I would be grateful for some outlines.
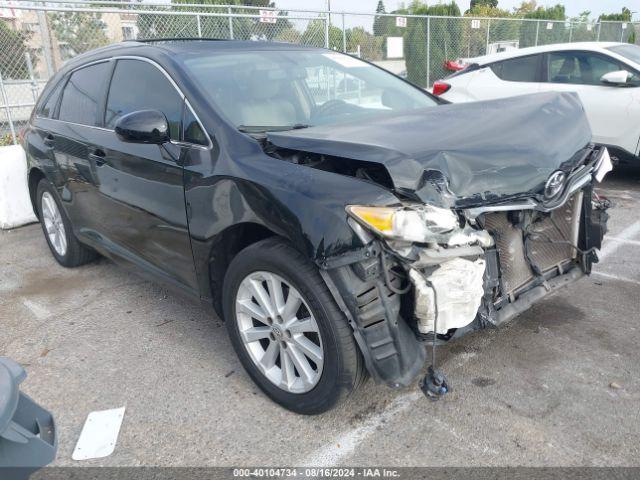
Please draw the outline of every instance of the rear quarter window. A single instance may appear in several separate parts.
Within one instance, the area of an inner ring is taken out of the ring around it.
[[[537,82],[539,78],[540,55],[530,55],[528,56],[515,58],[502,61],[491,64],[490,67],[496,76],[505,81],[522,82]]]
[[[64,82],[59,81],[43,98],[36,110],[36,114],[40,117],[45,118],[53,118],[54,112],[59,99],[62,88]]]

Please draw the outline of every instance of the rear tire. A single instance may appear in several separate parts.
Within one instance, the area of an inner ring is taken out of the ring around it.
[[[41,179],[38,185],[36,195],[38,214],[45,238],[53,256],[60,265],[69,268],[80,266],[94,260],[98,255],[95,251],[80,243],[74,234],[72,225],[63,208],[53,185],[46,179]]]
[[[277,238],[270,238],[251,245],[237,254],[229,266],[223,285],[223,307],[226,326],[236,353],[247,372],[257,385],[273,400],[285,408],[301,414],[320,414],[338,405],[360,386],[365,376],[363,360],[354,339],[353,332],[344,315],[337,306],[315,266],[290,245]],[[300,302],[297,313],[290,315],[286,307],[290,298]],[[271,362],[259,359],[272,348],[273,343],[277,352]],[[256,301],[261,292],[281,300],[272,304],[267,300]],[[260,335],[260,340],[249,340],[247,330]],[[304,321],[305,327],[293,327],[293,334],[286,327]],[[303,352],[308,363],[301,362],[299,352]],[[288,369],[296,379],[290,383]],[[251,314],[242,306],[250,303]],[[274,294],[278,288],[283,295]]]

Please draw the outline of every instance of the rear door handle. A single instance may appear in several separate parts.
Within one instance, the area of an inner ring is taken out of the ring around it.
[[[45,145],[50,147],[53,146],[54,142],[55,139],[53,135],[49,133],[44,138],[44,143]]]
[[[95,162],[97,166],[101,166],[105,164],[106,160],[105,159],[106,156],[103,150],[96,148],[90,153],[89,154],[89,158]]]

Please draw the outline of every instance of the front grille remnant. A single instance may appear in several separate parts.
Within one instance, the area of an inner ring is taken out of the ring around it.
[[[528,228],[529,234],[529,255],[533,263],[544,273],[560,266],[575,257],[575,251],[571,244],[575,244],[577,236],[578,222],[581,205],[581,194],[577,194],[567,201],[564,205],[530,224]],[[487,213],[485,220],[485,227],[494,237],[499,256],[502,281],[505,294],[512,295],[535,278],[535,274],[527,260],[525,253],[524,234],[522,229],[512,223],[509,218],[508,212]]]
[[[529,282],[534,278],[534,274],[529,265],[526,259],[524,251],[523,232],[511,223],[506,212],[497,212],[486,215],[485,224],[485,228],[494,235],[496,246],[499,256],[504,293],[511,294],[516,290]]]
[[[571,245],[574,241],[574,228],[579,228],[574,220],[578,220],[581,205],[577,205],[580,195],[574,195],[561,207],[554,211],[542,221],[532,224],[530,228],[530,248],[531,258],[544,274],[575,256],[575,250]]]

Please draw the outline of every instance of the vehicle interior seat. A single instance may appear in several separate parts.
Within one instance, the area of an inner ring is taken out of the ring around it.
[[[579,65],[580,73],[579,80],[583,83],[590,84],[594,83],[593,69],[591,63],[586,58],[582,57],[583,58],[579,58]]]
[[[254,75],[248,79],[244,95],[237,108],[238,120],[238,125],[269,126],[289,125],[295,123],[296,113],[296,109],[292,103],[282,95],[283,88],[287,82],[282,79],[270,79],[266,82],[263,75]]]
[[[576,65],[574,57],[566,56],[560,69],[556,75],[552,79],[552,83],[571,83],[571,80],[575,73]]]

